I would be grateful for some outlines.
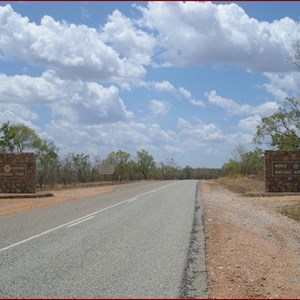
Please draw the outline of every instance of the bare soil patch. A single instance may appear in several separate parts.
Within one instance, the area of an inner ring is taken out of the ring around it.
[[[272,196],[264,197],[249,197],[248,200],[250,200],[258,205],[261,205],[268,209],[274,210],[283,214],[300,222],[300,192],[298,195],[278,194],[275,196],[276,193],[272,193]],[[263,178],[253,179],[245,177],[229,178],[224,177],[215,180],[213,184],[220,185],[229,190],[242,196],[244,196],[248,193],[264,193],[265,184]]]
[[[62,202],[75,200],[82,199],[92,196],[100,195],[106,193],[112,192],[115,186],[99,186],[97,187],[84,187],[65,189],[55,190],[49,192],[55,196],[44,198],[46,197],[36,198],[26,198],[4,199],[0,199],[0,216],[5,216],[17,213],[23,211],[29,210],[46,206],[54,205]]]
[[[290,209],[300,205],[300,195],[281,197],[247,197],[242,194],[249,191],[259,191],[260,188],[253,179],[238,179],[234,180],[224,179],[220,180],[200,182],[205,208],[206,241],[209,294],[209,298],[290,298],[299,299],[300,295],[300,223],[282,214],[283,207]],[[250,180],[251,186],[246,183]]]

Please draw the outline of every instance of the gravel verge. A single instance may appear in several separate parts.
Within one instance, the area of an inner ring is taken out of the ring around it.
[[[279,197],[261,197],[248,198],[232,192],[222,187],[211,184],[207,181],[200,181],[204,201],[205,217],[206,251],[207,255],[206,260],[208,272],[208,298],[290,298],[299,299],[300,291],[300,223],[283,215],[278,212],[278,203],[286,200]]]

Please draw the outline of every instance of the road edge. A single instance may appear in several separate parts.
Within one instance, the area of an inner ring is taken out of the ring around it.
[[[195,202],[194,215],[193,222],[188,251],[186,262],[186,267],[185,267],[180,290],[180,298],[207,298],[208,296],[207,274],[205,246],[204,216],[204,207],[203,200],[200,194],[200,186],[198,181],[197,183],[195,195]]]

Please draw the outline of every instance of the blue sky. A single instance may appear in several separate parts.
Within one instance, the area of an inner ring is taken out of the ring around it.
[[[104,159],[111,152],[121,149],[133,155],[140,149],[148,150],[158,162],[163,162],[173,157],[181,167],[188,165],[195,167],[221,167],[232,155],[233,150],[240,144],[247,150],[253,149],[252,139],[261,118],[275,112],[287,96],[299,96],[299,70],[288,60],[292,45],[300,36],[300,2],[255,2],[37,2],[0,2],[0,122],[23,123],[35,129],[41,137],[54,141],[62,155],[69,152],[84,153]]]

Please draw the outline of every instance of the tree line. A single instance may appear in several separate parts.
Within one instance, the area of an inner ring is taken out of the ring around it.
[[[261,119],[261,124],[256,127],[256,132],[252,140],[257,147],[252,151],[247,152],[243,146],[244,145],[239,145],[234,149],[231,159],[223,165],[222,169],[225,175],[230,176],[235,176],[239,175],[243,176],[256,175],[262,175],[264,171],[264,152],[262,147],[269,149],[286,151],[293,150],[300,150],[300,99],[290,98],[286,98],[284,104],[275,113]]]
[[[10,122],[4,122],[0,129],[0,152],[5,153],[14,153],[31,152],[35,153],[36,161],[36,177],[37,185],[41,188],[52,187],[59,184],[66,186],[80,183],[84,183],[109,181],[118,182],[154,179],[160,180],[189,179],[210,179],[219,177],[222,173],[222,169],[194,168],[188,166],[181,168],[173,158],[168,159],[164,162],[157,163],[149,152],[143,149],[137,151],[134,156],[122,150],[114,151],[102,160],[99,156],[92,159],[90,156],[84,153],[68,153],[62,157],[59,156],[59,150],[53,141],[40,138],[38,134],[31,128],[23,124],[10,124]],[[114,173],[110,175],[101,174],[99,170],[100,165],[114,165]]]
[[[261,123],[256,129],[256,135],[252,138],[257,147],[252,151],[246,151],[244,146],[240,145],[235,148],[230,159],[220,169],[194,168],[187,165],[182,169],[172,157],[164,162],[157,163],[149,152],[143,149],[137,151],[134,156],[122,150],[114,151],[104,158],[97,157],[92,159],[89,155],[82,153],[68,153],[61,158],[58,153],[58,148],[53,141],[43,139],[31,128],[23,124],[11,124],[7,122],[0,127],[0,152],[16,153],[29,152],[34,152],[36,157],[36,176],[38,187],[43,188],[59,184],[66,185],[103,181],[123,182],[127,181],[155,179],[161,180],[180,179],[213,179],[222,176],[237,176],[262,175],[264,171],[264,153],[263,148],[278,150],[300,150],[300,99],[287,98],[278,111],[267,117],[261,118]],[[104,175],[99,172],[100,164],[108,164],[115,166],[113,175]]]

